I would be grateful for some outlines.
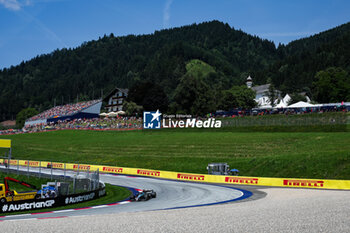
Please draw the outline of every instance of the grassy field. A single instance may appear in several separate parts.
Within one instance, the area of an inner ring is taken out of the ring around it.
[[[280,177],[294,177],[350,179],[350,132],[277,132],[273,133],[265,132],[236,132],[201,130],[187,130],[183,129],[173,130],[166,130],[119,132],[110,131],[106,132],[84,131],[59,131],[43,133],[2,136],[0,138],[9,138],[13,140],[13,154],[15,158],[23,159],[100,164],[178,171],[205,173],[207,164],[213,162],[228,162],[232,168],[240,169],[240,175],[251,176]]]
[[[60,210],[64,209],[81,208],[91,206],[107,204],[117,202],[125,199],[129,197],[131,193],[127,188],[106,184],[106,196],[93,200],[81,203],[66,206],[62,207],[42,209],[31,211],[28,211],[32,213],[49,211]],[[41,179],[34,177],[29,177],[21,175],[2,173],[0,171],[0,183],[3,183],[3,178],[7,176],[29,183],[34,185],[40,188],[42,184],[47,184],[45,183],[52,180],[46,179]],[[26,187],[10,181],[9,185],[11,190],[22,191],[31,191],[32,189]],[[6,215],[16,214],[27,213],[29,212],[25,211],[22,212],[17,212]],[[0,214],[0,215],[5,215],[5,214]]]

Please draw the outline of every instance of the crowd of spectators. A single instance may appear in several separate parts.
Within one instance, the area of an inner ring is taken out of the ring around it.
[[[66,121],[59,121],[46,124],[42,123],[24,127],[21,129],[10,129],[0,130],[0,135],[40,132],[55,130],[77,129],[86,130],[112,130],[135,129],[142,129],[143,125],[142,118],[132,117],[119,117],[113,118],[107,117],[103,118],[81,119],[68,120]],[[214,117],[218,118],[223,117],[237,117],[252,116],[278,114],[289,115],[310,113],[343,112],[349,112],[348,106],[328,106],[322,108],[314,109],[310,108],[304,109],[278,109],[272,110],[264,109],[243,111],[245,110],[235,110],[227,112],[217,112],[214,114],[208,114],[208,117]],[[74,112],[79,111],[96,103],[101,100],[94,100],[92,101],[82,102],[75,104],[60,106],[51,109],[31,118],[31,120],[52,117],[58,114],[65,115],[73,114]]]
[[[41,113],[30,118],[26,121],[31,121],[50,118],[57,117],[72,115],[80,111],[84,110],[84,109],[93,105],[97,103],[102,100],[92,100],[90,101],[80,102],[73,104],[68,104],[54,107]]]
[[[42,129],[55,129],[59,130],[66,129],[80,129],[103,130],[107,130],[133,128],[137,129],[138,128],[142,128],[142,119],[133,117],[124,117],[110,118],[101,118],[81,119],[77,119],[69,121],[60,121],[44,126],[39,126],[39,130]],[[33,131],[32,130],[38,127],[32,126],[25,129]]]
[[[221,117],[234,117],[241,116],[239,117],[248,116],[252,116],[273,115],[277,115],[275,114],[284,115],[297,115],[301,114],[318,113],[323,114],[321,113],[336,112],[348,112],[350,111],[350,107],[349,105],[345,106],[346,105],[338,106],[334,106],[330,106],[309,108],[290,108],[268,109],[252,109],[246,110],[236,109],[229,111],[219,111],[213,114],[210,114],[210,116]]]
[[[18,134],[23,133],[23,130],[21,129],[6,129],[4,130],[0,130],[0,135],[5,135],[14,134]]]
[[[130,117],[118,117],[116,118],[101,118],[81,119],[77,119],[69,121],[59,121],[55,123],[43,124],[38,124],[30,126],[26,126],[21,129],[14,129],[0,130],[0,135],[9,134],[18,134],[27,133],[42,132],[56,130],[78,129],[85,130],[112,130],[135,129],[142,129],[142,118]]]

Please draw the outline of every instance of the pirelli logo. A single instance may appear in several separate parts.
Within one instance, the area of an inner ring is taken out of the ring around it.
[[[52,168],[63,168],[64,166],[64,164],[62,163],[52,163]]]
[[[37,161],[29,161],[29,166],[39,166],[39,162]],[[25,161],[25,165],[28,165],[28,161]]]
[[[303,187],[323,187],[324,185],[324,181],[306,180],[289,179],[286,179],[282,181],[284,186]]]
[[[90,167],[92,166],[88,165],[80,165],[74,164],[73,167],[73,169],[78,169],[79,167],[79,170],[90,170]]]
[[[205,177],[204,175],[200,175],[188,174],[178,173],[177,176],[178,179],[189,180],[197,180],[204,181]]]
[[[17,165],[18,161],[17,163],[17,160],[10,160],[10,163],[9,164],[12,165]],[[8,162],[8,160],[3,160],[5,161],[3,162],[8,164]],[[27,163],[27,162],[26,161],[26,163]]]
[[[123,168],[111,167],[103,167],[103,172],[114,173],[121,173],[123,172]]]
[[[160,176],[160,172],[158,171],[144,170],[138,169],[137,172],[137,174],[142,175],[152,176],[156,176],[158,177]]]
[[[250,184],[257,185],[259,180],[258,178],[251,178],[235,177],[225,177],[225,182],[229,183],[246,184]]]

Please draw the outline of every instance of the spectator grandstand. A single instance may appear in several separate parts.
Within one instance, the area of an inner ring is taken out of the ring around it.
[[[51,118],[64,116],[71,115],[80,111],[100,101],[101,100],[90,100],[92,101],[81,102],[73,104],[68,104],[60,106],[57,106],[43,112],[28,119],[26,120],[28,121],[32,121],[40,119],[46,119]]]
[[[51,122],[55,122],[59,120],[71,120],[81,118],[93,118],[97,117],[100,112],[101,107],[102,103],[100,99],[95,100],[80,102],[73,104],[68,104],[54,107],[41,113],[30,118],[26,120],[25,125],[28,126],[28,125],[45,124]]]

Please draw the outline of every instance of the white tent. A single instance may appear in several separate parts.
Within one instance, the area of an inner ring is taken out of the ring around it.
[[[319,106],[315,105],[302,101],[300,101],[298,102],[293,104],[287,107],[290,108],[302,108],[313,107],[317,107]]]
[[[122,111],[115,112],[119,115],[125,115],[125,112],[123,111]]]
[[[269,109],[273,107],[271,106],[269,98],[265,96],[264,96],[262,97],[261,97],[256,101],[258,106],[259,106],[259,109]]]
[[[116,117],[118,114],[115,112],[109,112],[107,115],[110,117]]]
[[[98,115],[100,116],[107,116],[107,113],[102,113],[100,114]]]
[[[279,104],[278,104],[273,108],[286,108],[287,106],[286,102],[285,104],[283,100],[281,100]]]
[[[284,98],[280,100],[280,102],[274,107],[277,108],[286,108],[288,106],[288,102],[292,99],[291,98],[287,93]]]
[[[283,101],[287,106],[288,104],[288,103],[291,99],[292,98],[288,95],[290,94],[286,94],[284,98],[283,97]]]

